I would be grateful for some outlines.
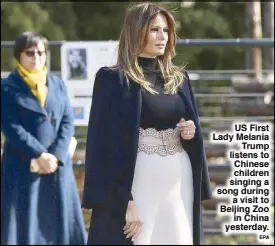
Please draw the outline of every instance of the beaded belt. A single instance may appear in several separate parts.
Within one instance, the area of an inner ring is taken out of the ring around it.
[[[178,128],[158,131],[156,129],[150,128],[145,129],[139,128],[139,135],[138,152],[143,152],[147,154],[153,154],[155,153],[161,156],[173,155],[174,154],[178,152],[182,152],[184,150],[181,143],[180,138],[180,132]]]

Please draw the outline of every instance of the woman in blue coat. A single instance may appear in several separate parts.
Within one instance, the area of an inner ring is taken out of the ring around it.
[[[16,39],[14,49],[14,55],[18,62],[16,69],[5,79],[1,83],[1,129],[5,137],[5,142],[3,151],[1,173],[1,244],[6,245],[15,244],[36,245],[45,245],[52,244],[56,245],[85,244],[85,227],[70,156],[68,151],[71,138],[74,134],[73,113],[69,102],[65,85],[61,79],[47,72],[45,64],[48,45],[48,41],[37,33],[25,32]]]
[[[173,64],[171,60],[175,55],[175,45],[176,41],[175,22],[171,14],[166,10],[151,3],[143,3],[132,7],[128,12],[124,22],[119,42],[117,65],[109,68],[105,67],[99,69],[95,79],[86,146],[85,176],[84,191],[82,204],[84,208],[93,209],[88,239],[88,245],[193,245],[203,244],[201,201],[211,198],[209,179],[199,119],[189,77],[185,70]]]

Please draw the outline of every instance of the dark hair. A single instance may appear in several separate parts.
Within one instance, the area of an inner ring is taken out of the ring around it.
[[[46,38],[39,34],[34,32],[23,32],[21,35],[16,38],[14,46],[14,56],[17,60],[18,62],[20,59],[20,54],[26,49],[35,46],[37,46],[40,41],[43,41],[45,47],[45,51],[49,50],[48,49],[48,41]]]

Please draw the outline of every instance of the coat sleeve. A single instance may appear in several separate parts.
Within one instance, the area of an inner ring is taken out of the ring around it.
[[[108,141],[107,137],[114,123],[111,116],[112,112],[111,107],[111,89],[110,85],[113,79],[109,71],[105,71],[102,67],[96,74],[93,90],[92,102],[91,105],[89,118],[86,142],[85,167],[84,189],[83,192],[82,207],[85,208],[90,209],[95,206],[105,203],[107,196],[107,177],[106,168],[107,164]]]
[[[121,135],[121,129],[128,126],[124,121],[124,115],[121,110],[125,113],[120,107],[123,88],[119,80],[118,71],[113,71],[109,68],[103,66],[97,73],[95,78],[92,101],[90,112],[86,144],[85,167],[85,177],[82,203],[82,207],[89,209],[106,204],[115,196],[117,203],[113,205],[120,206],[123,204],[127,204],[132,198],[130,186],[129,175],[125,176],[125,171],[130,166],[128,153],[123,152],[120,146],[125,146],[128,138],[129,137]]]
[[[208,170],[206,158],[205,150],[203,147],[203,156],[202,181],[202,185],[201,183],[202,189],[201,200],[207,200],[212,198],[210,186],[210,182]],[[191,97],[191,98],[196,116],[199,118],[197,107],[195,100],[194,94],[191,86],[190,79],[186,71],[185,74],[187,78],[187,82],[188,84]]]
[[[66,162],[69,156],[68,148],[69,148],[70,141],[72,137],[74,134],[74,117],[72,108],[70,104],[67,92],[67,88],[62,80],[58,82],[61,83],[61,88],[64,94],[65,98],[65,106],[62,117],[57,136],[55,140],[48,149],[48,152],[54,155],[59,161],[59,165],[64,165]]]
[[[20,109],[15,103],[12,99],[12,96],[8,88],[9,87],[1,86],[1,129],[8,142],[13,146],[21,152],[28,158],[38,158],[43,152],[47,152],[47,149],[33,136],[22,126],[18,120],[17,114]]]

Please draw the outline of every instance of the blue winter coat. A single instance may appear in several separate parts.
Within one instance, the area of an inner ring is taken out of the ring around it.
[[[74,133],[73,114],[68,99],[65,84],[61,79],[51,74],[47,75],[48,94],[44,108],[40,106],[39,102],[15,70],[5,80],[1,81],[1,129],[6,138],[3,151],[1,173],[1,244],[23,244],[27,245],[34,244],[86,244],[85,227],[71,161],[68,152],[69,142]],[[30,159],[39,157],[42,152],[50,152],[59,159],[59,167],[55,173],[48,175],[40,175],[30,172]]]

